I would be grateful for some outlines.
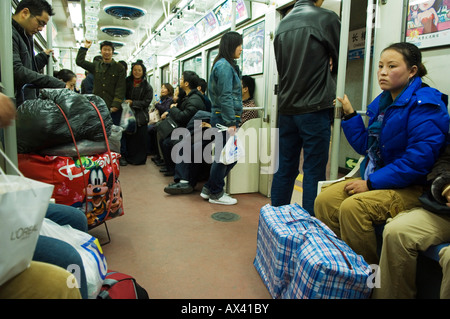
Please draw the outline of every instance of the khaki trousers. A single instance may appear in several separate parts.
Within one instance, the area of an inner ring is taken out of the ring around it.
[[[0,299],[81,299],[80,289],[76,288],[71,279],[69,281],[72,287],[68,286],[68,279],[71,273],[64,269],[51,264],[40,262],[32,261],[30,267],[0,286]]]
[[[358,254],[362,255],[366,262],[370,264],[378,264],[379,258],[377,251],[377,245],[374,224],[382,224],[389,218],[394,217],[400,212],[420,206],[418,198],[422,193],[423,189],[421,186],[413,186],[401,189],[381,190],[374,190],[349,196],[344,190],[345,185],[350,181],[355,179],[346,179],[346,180],[334,183],[323,189],[316,199],[314,209],[317,218],[324,222],[330,228]]]
[[[416,298],[416,271],[418,252],[427,250],[431,245],[435,245],[450,241],[450,216],[446,215],[438,215],[430,212],[422,208],[416,208],[405,213],[401,213],[390,222],[386,226],[383,233],[383,245],[380,260],[379,270],[380,288],[373,289],[373,298]],[[440,298],[450,299],[450,247],[445,247],[439,252],[440,262],[443,272],[443,279],[441,285]]]

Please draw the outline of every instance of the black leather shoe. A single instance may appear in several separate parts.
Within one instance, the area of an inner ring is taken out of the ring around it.
[[[164,190],[166,193],[174,195],[181,194],[185,194],[192,193],[193,191],[193,187],[188,183],[182,183],[178,182],[180,183],[173,183],[165,187]]]

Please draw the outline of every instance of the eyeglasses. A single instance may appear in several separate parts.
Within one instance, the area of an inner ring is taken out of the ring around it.
[[[36,20],[38,23],[39,27],[45,27],[47,24],[47,22],[43,20],[40,20],[37,16],[33,16]]]

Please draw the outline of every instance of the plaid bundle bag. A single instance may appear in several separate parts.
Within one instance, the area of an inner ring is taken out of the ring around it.
[[[257,240],[257,251],[254,265],[273,298],[293,299],[366,298],[370,296],[371,290],[367,283],[371,271],[369,265],[344,242],[337,237],[328,227],[319,220],[311,216],[297,204],[293,204],[279,207],[265,206],[261,209]]]

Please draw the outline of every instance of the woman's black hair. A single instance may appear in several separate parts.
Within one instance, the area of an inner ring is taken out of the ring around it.
[[[243,44],[243,40],[242,35],[235,31],[226,32],[222,37],[220,41],[219,48],[219,52],[214,61],[213,66],[219,59],[224,58],[233,66],[235,65],[235,53],[237,47]]]
[[[179,105],[181,102],[186,96],[187,95],[185,91],[178,85],[178,87],[177,85],[179,91],[178,96],[177,104]]]
[[[72,78],[76,77],[76,74],[72,71],[68,69],[61,69],[55,76],[59,79],[63,81],[63,82],[67,82],[71,80]]]
[[[138,65],[142,67],[143,73],[142,79],[143,78],[145,78],[147,73],[147,70],[142,60],[138,59],[140,60],[135,61],[137,62],[132,63],[132,65],[130,75],[133,76],[133,70],[134,66]]]
[[[383,52],[387,50],[393,50],[403,55],[405,61],[409,69],[415,65],[416,65],[418,69],[416,75],[420,77],[424,77],[427,73],[427,69],[422,62],[422,56],[421,52],[417,46],[411,43],[405,42],[393,43],[382,51]]]
[[[247,87],[249,91],[250,98],[251,100],[254,96],[255,86],[255,79],[249,76],[245,75],[243,76],[242,77],[242,85],[244,88]]]

